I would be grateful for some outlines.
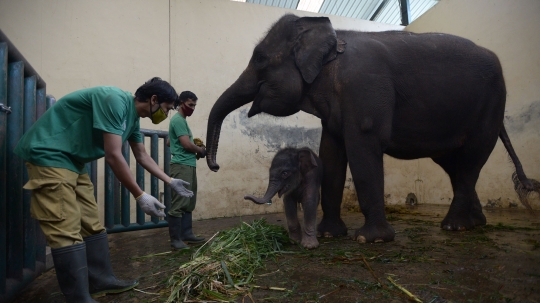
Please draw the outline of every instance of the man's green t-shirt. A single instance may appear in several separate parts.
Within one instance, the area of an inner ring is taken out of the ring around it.
[[[171,119],[169,126],[169,130],[170,146],[172,156],[171,163],[181,164],[196,167],[196,153],[190,152],[185,150],[178,139],[179,136],[189,135],[189,140],[193,143],[193,138],[192,133],[189,127],[185,118],[178,113],[176,113]]]
[[[131,93],[115,87],[105,86],[100,86],[73,92],[61,98],[39,118],[20,140],[14,151],[18,156],[31,163],[38,166],[64,168],[80,174],[86,173],[85,164],[104,156],[104,148],[103,131],[121,136],[124,143],[127,139],[131,142],[143,142],[143,138],[140,132],[139,116],[136,112],[134,98]]]

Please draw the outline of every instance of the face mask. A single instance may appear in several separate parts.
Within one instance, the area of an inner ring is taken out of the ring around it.
[[[151,112],[151,119],[153,124],[158,124],[163,121],[167,118],[167,115],[163,110],[161,106],[159,106],[157,110],[153,112]],[[152,105],[150,105],[150,111],[152,111]]]
[[[182,108],[183,112],[186,116],[191,116],[194,111],[195,110],[189,107],[184,104],[182,104]]]

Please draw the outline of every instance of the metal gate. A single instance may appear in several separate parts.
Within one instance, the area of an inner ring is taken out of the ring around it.
[[[23,288],[46,270],[46,240],[36,220],[31,218],[29,210],[31,193],[22,189],[28,178],[23,161],[12,152],[22,135],[56,100],[46,93],[46,84],[0,29],[0,303],[12,301]],[[148,222],[144,213],[137,204],[133,222],[130,209],[131,199],[130,194],[119,182],[108,165],[104,163],[104,211],[104,225],[109,233],[137,230],[167,226],[167,221],[153,216]],[[148,130],[140,130],[143,135],[150,138],[150,155],[158,164],[159,152],[159,142],[163,141],[163,166],[165,173],[169,174],[170,149],[165,144],[169,132]],[[160,193],[158,178],[150,176],[150,194],[163,201],[169,210],[171,197],[168,185]],[[90,177],[94,185],[94,196],[98,194],[98,161],[87,164]],[[144,191],[146,171],[137,163],[136,172],[136,181]],[[129,166],[130,158],[130,149],[127,143],[123,147],[123,154]]]

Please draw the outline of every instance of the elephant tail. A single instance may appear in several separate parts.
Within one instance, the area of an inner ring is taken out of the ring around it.
[[[532,212],[532,208],[528,200],[529,194],[533,192],[540,194],[540,182],[534,179],[528,179],[525,174],[521,164],[514,150],[507,133],[504,125],[503,125],[499,133],[499,137],[503,143],[515,167],[515,171],[512,175],[512,179],[514,184],[514,188],[522,204]]]

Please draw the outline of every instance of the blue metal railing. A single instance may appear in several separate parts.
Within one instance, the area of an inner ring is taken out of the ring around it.
[[[29,215],[30,194],[23,191],[22,186],[27,180],[26,171],[21,160],[13,154],[13,149],[22,135],[45,111],[54,99],[46,94],[46,87],[45,83],[4,34],[0,30],[0,302],[8,302],[13,299],[18,292],[45,270],[45,251],[46,243],[45,238],[36,221]]]
[[[108,233],[112,233],[145,229],[167,226],[167,222],[157,217],[152,216],[150,221],[146,221],[145,213],[136,204],[136,213],[135,218],[131,218],[131,195],[127,189],[120,184],[109,165],[104,163],[104,224]],[[159,139],[163,139],[163,157],[164,161],[163,165],[165,173],[169,175],[170,149],[165,143],[169,132],[152,130],[141,129],[141,133],[146,137],[150,137],[150,155],[156,163],[159,163]],[[87,164],[87,168],[91,180],[94,185],[94,194],[97,198],[98,193],[97,172],[97,160]],[[144,168],[140,165],[136,163],[136,180],[141,189],[145,190],[145,185],[146,181]],[[158,178],[150,175],[150,194],[160,200],[159,182]],[[171,197],[170,187],[166,186],[163,190],[163,199],[166,209],[170,209]],[[130,148],[127,142],[123,146],[122,151],[128,165],[130,165]]]

